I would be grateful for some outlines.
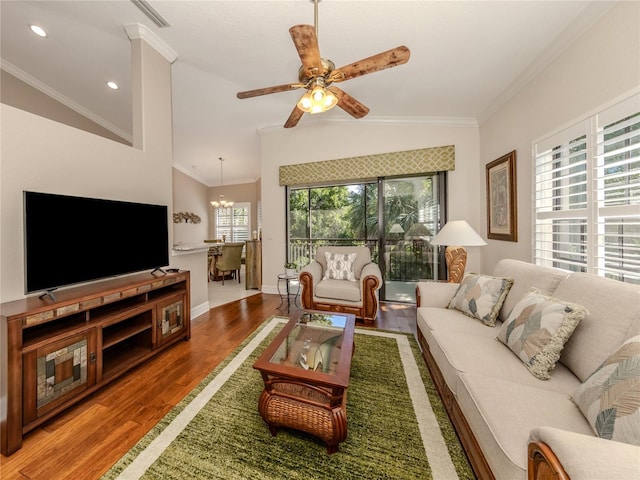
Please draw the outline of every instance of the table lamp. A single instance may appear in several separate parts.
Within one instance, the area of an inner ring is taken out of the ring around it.
[[[394,223],[391,227],[389,233],[397,234],[401,234],[404,233],[404,229],[402,227],[399,223]]]
[[[464,275],[467,257],[465,246],[482,246],[487,244],[470,225],[464,220],[448,221],[430,242],[434,245],[446,245],[445,258],[449,277],[448,283],[460,283]]]

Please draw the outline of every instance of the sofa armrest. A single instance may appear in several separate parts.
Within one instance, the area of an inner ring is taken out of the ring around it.
[[[378,279],[378,284],[376,290],[380,288],[382,284],[382,275],[379,267],[376,263],[372,263],[366,264],[362,270],[360,280],[361,284],[367,277],[372,276]]]
[[[577,480],[603,478],[640,479],[640,447],[628,444],[550,427],[539,427],[532,430],[529,437],[528,458],[528,480],[561,479]]]
[[[322,267],[320,263],[314,260],[300,270],[299,277],[300,285],[301,289],[300,294],[300,301],[304,308],[309,309],[313,309],[314,305],[313,299],[315,286],[322,280]]]
[[[322,267],[320,263],[316,261],[312,261],[307,265],[300,270],[300,275],[305,272],[306,272],[311,276],[312,280],[312,284],[313,286],[317,285],[323,276]]]
[[[433,307],[446,308],[457,290],[460,284],[435,281],[423,281],[416,284],[416,295],[417,307]]]

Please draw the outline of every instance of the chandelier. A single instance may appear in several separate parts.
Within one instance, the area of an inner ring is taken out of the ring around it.
[[[224,195],[221,193],[219,196],[219,201],[210,201],[211,205],[215,208],[221,207],[223,208],[232,207],[235,203],[232,201],[224,201]],[[220,163],[221,176],[220,187],[223,188],[223,165],[224,159],[221,157],[219,157]]]

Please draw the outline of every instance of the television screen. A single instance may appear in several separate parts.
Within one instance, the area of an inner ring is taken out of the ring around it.
[[[58,287],[166,266],[169,262],[167,206],[60,195],[24,191],[25,274],[25,293],[43,290],[51,290]]]

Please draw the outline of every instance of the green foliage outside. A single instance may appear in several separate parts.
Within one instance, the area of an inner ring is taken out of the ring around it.
[[[293,189],[289,193],[289,238],[291,259],[300,267],[306,264],[318,245],[366,245],[370,247],[374,261],[378,261],[378,241],[380,220],[378,213],[378,183]],[[388,233],[392,225],[399,224],[405,233],[399,236],[410,241],[407,247],[402,246],[402,261],[398,262],[399,257],[389,263],[389,278],[426,277],[430,274],[430,266],[425,266],[422,251],[416,253],[410,239],[431,234],[432,226],[424,226],[437,206],[433,185],[436,177],[426,176],[384,181],[384,192],[385,244],[389,245],[388,250],[396,247],[399,235]]]

